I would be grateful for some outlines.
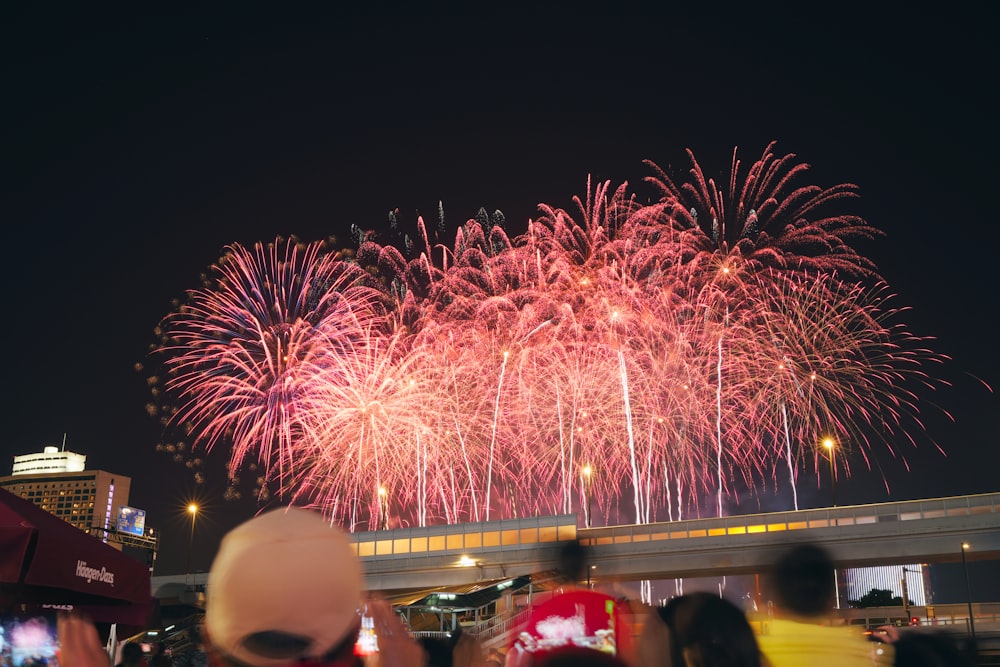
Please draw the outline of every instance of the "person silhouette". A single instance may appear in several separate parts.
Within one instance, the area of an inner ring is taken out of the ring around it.
[[[698,592],[673,598],[649,614],[636,648],[635,667],[761,667],[762,658],[754,633],[742,610],[730,601],[710,593]]]
[[[767,622],[758,636],[758,643],[765,660],[772,667],[796,667],[806,664],[816,667],[868,667],[893,664],[892,651],[888,645],[875,644],[866,640],[861,629],[853,626],[829,624],[836,601],[835,563],[827,549],[811,543],[801,543],[788,548],[779,558],[770,574],[771,587],[775,598],[774,618]]]

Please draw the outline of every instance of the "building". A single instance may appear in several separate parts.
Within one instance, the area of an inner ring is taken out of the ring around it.
[[[86,456],[47,445],[40,453],[15,456],[11,475],[0,477],[0,487],[37,505],[60,518],[148,565],[152,572],[158,548],[158,540],[152,528],[145,527],[145,512],[129,506],[131,477],[101,470],[85,470]]]
[[[68,452],[53,446],[45,446],[42,453],[27,454],[14,457],[12,475],[35,475],[64,472],[77,472],[85,470],[86,456],[72,452]]]
[[[52,447],[45,447],[42,453],[14,456],[13,475],[0,477],[0,487],[28,500],[79,528],[92,533],[107,530],[115,530],[120,507],[129,505],[131,477],[100,470],[85,470],[86,456]]]
[[[90,533],[92,529],[115,530],[119,506],[127,506],[131,480],[127,477],[99,470],[89,471],[52,473],[37,475],[16,475],[0,477],[0,487],[26,499],[75,526]]]

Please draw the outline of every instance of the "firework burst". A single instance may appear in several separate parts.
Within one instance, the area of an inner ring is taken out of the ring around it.
[[[848,183],[827,188],[801,183],[808,169],[791,155],[776,157],[772,143],[744,174],[735,154],[726,188],[719,188],[694,159],[687,180],[676,181],[652,164],[654,199],[642,205],[626,184],[590,183],[571,211],[545,205],[523,234],[513,237],[485,213],[459,227],[450,245],[431,238],[418,220],[418,244],[397,248],[363,234],[354,258],[295,242],[232,248],[213,271],[213,279],[163,324],[168,343],[159,348],[169,371],[164,390],[178,405],[169,422],[184,427],[195,449],[226,448],[233,473],[250,461],[264,466],[267,480],[290,502],[314,505],[351,528],[381,526],[386,506],[393,525],[419,525],[578,511],[584,499],[583,465],[596,471],[587,482],[606,520],[648,522],[708,512],[724,513],[724,499],[788,479],[794,495],[801,473],[821,471],[816,444],[825,433],[835,436],[856,463],[878,468],[881,455],[904,456],[900,446],[920,431],[921,392],[943,384],[923,369],[944,359],[907,330],[874,266],[857,245],[879,233],[859,217],[836,210],[857,195]]]
[[[353,348],[351,343],[378,322],[381,294],[364,286],[366,275],[355,265],[337,260],[333,255],[322,255],[320,244],[303,245],[294,240],[277,242],[249,247],[230,245],[204,288],[190,292],[186,303],[162,324],[167,341],[159,350],[166,356],[167,378],[164,391],[176,397],[180,407],[170,417],[208,451],[223,442],[230,454],[232,471],[238,470],[248,457],[258,460],[269,476],[274,470],[279,478],[286,476],[296,463],[295,447],[301,440],[304,416],[300,410],[315,385],[315,378]]]

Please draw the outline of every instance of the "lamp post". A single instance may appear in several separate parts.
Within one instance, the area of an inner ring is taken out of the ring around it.
[[[967,592],[967,601],[969,617],[969,622],[970,636],[973,643],[976,641],[973,610],[971,589],[967,564],[966,555],[966,550],[970,548],[969,543],[963,542],[961,545],[961,557]]]
[[[912,570],[908,570],[905,566],[902,569],[901,584],[902,604],[908,625],[910,622],[910,611],[908,595],[908,585],[907,574],[916,572]]]
[[[828,437],[822,441],[822,445],[828,450],[828,456],[830,464],[831,493],[832,495],[832,506],[837,507],[836,492],[835,465],[835,443],[833,439]]]
[[[388,530],[388,508],[387,489],[383,486],[378,487],[379,505],[379,530]]]
[[[189,513],[191,520],[191,525],[186,573],[185,583],[191,572],[191,565],[193,546],[193,540],[194,536],[196,519],[199,508],[197,504],[192,502],[187,507],[187,512]]]
[[[589,463],[582,468],[582,479],[584,487],[584,501],[585,527],[590,528],[592,524],[591,505],[591,496],[592,480],[593,468]]]
[[[827,449],[830,466],[831,493],[832,507],[837,507],[836,492],[835,457],[835,443],[832,437],[825,437],[822,441],[821,445]],[[835,567],[834,572],[834,577],[836,596],[836,609],[840,610],[839,573]]]

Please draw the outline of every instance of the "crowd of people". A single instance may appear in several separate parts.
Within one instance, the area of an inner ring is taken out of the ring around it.
[[[240,525],[225,536],[210,570],[205,618],[201,639],[203,664],[213,667],[822,667],[894,666],[927,667],[974,665],[971,647],[962,647],[952,636],[915,629],[902,632],[886,630],[883,642],[873,642],[850,626],[825,623],[836,597],[833,560],[825,550],[813,544],[792,544],[770,572],[775,614],[755,629],[739,606],[717,594],[693,593],[679,596],[650,611],[637,638],[625,621],[620,599],[578,585],[587,567],[586,550],[579,542],[566,543],[560,554],[561,587],[549,600],[533,607],[526,623],[517,629],[505,651],[485,650],[475,637],[459,632],[448,639],[414,639],[386,600],[365,595],[361,568],[348,536],[315,513],[298,507],[267,512]],[[71,613],[58,619],[62,664],[68,667],[109,667],[108,655],[92,622]],[[137,644],[124,644],[119,667],[159,667],[170,663],[162,649],[148,659]],[[362,657],[356,649],[363,603],[377,637],[378,651]]]

